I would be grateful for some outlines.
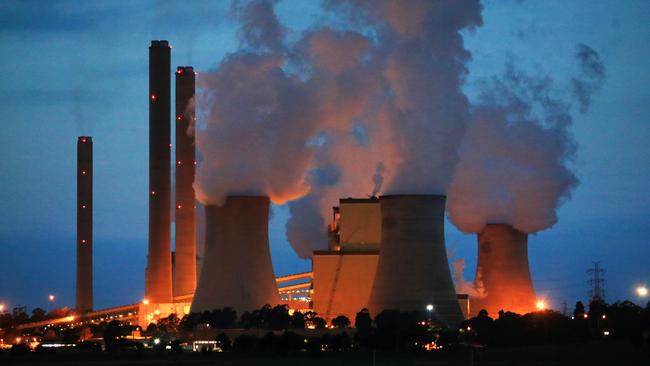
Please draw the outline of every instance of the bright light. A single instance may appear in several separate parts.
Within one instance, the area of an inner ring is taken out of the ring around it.
[[[604,313],[602,316],[602,319],[606,319],[607,317]]]
[[[49,301],[53,301],[55,300],[55,296],[51,294],[48,296]]]
[[[583,316],[586,320],[588,318],[588,314],[584,314]]]
[[[638,286],[636,290],[638,296],[641,297],[646,297],[648,294],[648,289],[646,286],[642,285],[643,286]]]
[[[543,300],[539,300],[538,302],[537,300],[536,306],[537,310],[544,310],[546,307],[546,305],[544,301]]]
[[[149,300],[147,299],[143,299],[142,303],[145,305],[148,305],[149,304]]]
[[[435,307],[431,304],[428,304],[426,307],[427,311],[431,312],[434,308]]]
[[[4,304],[0,304],[0,312],[3,312],[5,308],[5,305]]]
[[[154,101],[156,100],[156,96],[153,94],[151,94],[151,100]]]
[[[603,332],[604,337],[605,336],[609,336],[610,334],[610,332],[606,330],[604,331]]]
[[[158,345],[159,343],[160,345],[160,340],[161,339],[158,338],[154,339],[154,344]]]

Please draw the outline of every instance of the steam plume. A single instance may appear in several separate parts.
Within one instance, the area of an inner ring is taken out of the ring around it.
[[[511,63],[502,78],[496,78],[484,84],[483,100],[474,108],[471,122],[460,150],[460,158],[449,192],[447,204],[450,218],[457,227],[466,232],[479,232],[487,223],[508,223],[520,231],[531,233],[550,227],[557,222],[556,210],[560,204],[571,197],[571,192],[578,184],[578,179],[570,168],[577,147],[569,130],[572,119],[570,102],[559,98],[553,82],[549,77],[534,77],[517,70]],[[605,75],[599,71],[596,76]]]
[[[376,163],[375,174],[373,177],[374,188],[373,191],[371,195],[373,197],[377,195],[381,190],[382,185],[383,181],[383,175],[385,168],[384,164],[381,162]]]

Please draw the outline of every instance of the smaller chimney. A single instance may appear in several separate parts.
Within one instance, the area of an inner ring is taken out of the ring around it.
[[[89,136],[79,136],[77,146],[77,244],[76,242],[77,256],[76,287],[76,309],[78,313],[85,313],[93,310],[93,267],[92,258],[93,224],[92,219],[93,197],[93,149],[92,138]]]

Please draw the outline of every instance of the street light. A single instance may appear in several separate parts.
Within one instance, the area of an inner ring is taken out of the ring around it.
[[[432,317],[432,312],[434,308],[435,307],[431,304],[429,304],[426,306],[426,310],[428,311],[429,318],[428,316],[429,323],[431,323]]]

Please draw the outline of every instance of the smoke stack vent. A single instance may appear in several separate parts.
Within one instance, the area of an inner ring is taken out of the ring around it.
[[[92,216],[93,206],[93,149],[92,138],[89,136],[79,136],[77,144],[77,240],[76,246],[77,254],[76,287],[76,309],[78,313],[84,313],[92,311],[93,307],[93,253],[92,249],[93,237],[93,220]]]
[[[228,196],[224,206],[205,206],[206,214],[206,233],[205,254],[202,269],[192,305],[191,312],[200,312],[228,307],[235,309],[239,314],[259,308],[266,304],[274,305],[280,302],[271,260],[268,237],[268,218],[270,201],[268,197],[258,196]]]
[[[156,303],[172,303],[171,235],[170,198],[171,175],[170,160],[170,133],[170,87],[171,71],[170,56],[171,50],[167,41],[152,41],[149,50],[149,161],[149,238],[146,280],[146,298],[150,301]]]
[[[369,307],[374,316],[386,309],[397,309],[403,311],[425,311],[428,304],[434,305],[433,316],[450,326],[455,326],[461,322],[463,318],[456,296],[447,259],[444,236],[445,196],[433,195],[392,195],[380,197],[380,207],[382,220],[380,253],[375,280],[371,294]]]
[[[485,297],[472,300],[472,312],[476,313],[482,309],[486,309],[491,316],[496,316],[500,310],[509,311],[523,314],[535,311],[536,296],[533,287],[529,269],[527,235],[515,229],[510,225],[498,224],[489,224],[477,235],[478,243],[477,275],[475,281],[475,286],[484,293]]]
[[[196,256],[195,213],[195,198],[193,186],[195,171],[195,141],[194,134],[188,134],[190,126],[194,125],[195,112],[192,99],[195,93],[195,74],[193,68],[185,66],[176,68],[176,98],[175,135],[176,141],[175,188],[176,192],[175,219],[175,259],[173,283],[174,297],[193,294],[196,287]]]

